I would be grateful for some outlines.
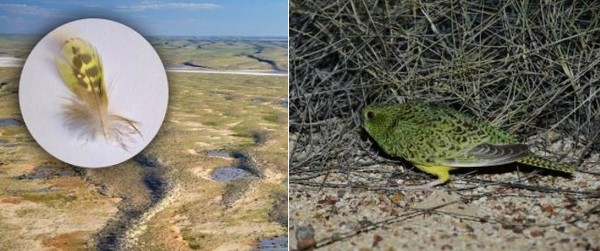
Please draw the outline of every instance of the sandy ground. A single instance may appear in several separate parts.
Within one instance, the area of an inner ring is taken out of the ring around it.
[[[209,70],[193,68],[179,67],[168,67],[165,71],[173,72],[196,73],[217,74],[240,75],[263,76],[283,76],[287,75],[287,72],[272,71],[252,70],[225,71],[221,70]]]
[[[586,160],[570,178],[527,171],[521,172],[509,168],[496,171],[490,170],[484,174],[463,172],[454,175],[453,182],[424,191],[408,191],[393,188],[403,182],[402,178],[392,178],[394,174],[418,171],[406,170],[400,165],[378,165],[358,168],[348,171],[332,165],[330,173],[319,175],[311,174],[290,176],[290,249],[299,248],[298,234],[301,246],[315,241],[318,250],[543,250],[600,250],[600,154],[596,153]],[[427,183],[433,178],[424,175],[414,183]],[[314,240],[310,236],[311,226],[314,233]]]
[[[25,60],[18,58],[8,56],[6,57],[0,57],[0,67],[22,67],[25,61]]]

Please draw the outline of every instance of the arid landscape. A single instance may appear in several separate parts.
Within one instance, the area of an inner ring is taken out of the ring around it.
[[[157,37],[149,39],[161,57],[166,68],[184,70],[167,72],[169,83],[169,106],[164,124],[153,142],[142,152],[126,162],[109,168],[87,169],[67,165],[47,154],[29,134],[22,120],[18,103],[18,87],[21,68],[10,65],[0,68],[0,250],[216,250],[287,249],[287,70],[287,41],[283,39],[235,38],[227,39]],[[0,56],[14,63],[14,59],[25,59],[38,37],[2,36],[0,40]],[[240,74],[206,74],[206,68],[213,72],[236,72]]]

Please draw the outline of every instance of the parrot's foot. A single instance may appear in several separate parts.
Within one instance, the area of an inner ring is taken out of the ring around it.
[[[445,166],[433,165],[417,165],[416,167],[420,169],[421,171],[437,176],[438,179],[423,185],[402,187],[401,190],[428,190],[434,187],[445,183],[450,180],[450,176],[449,171],[453,169],[453,168]]]

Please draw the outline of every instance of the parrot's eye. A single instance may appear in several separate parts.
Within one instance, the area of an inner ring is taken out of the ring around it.
[[[369,111],[366,113],[366,116],[367,120],[372,120],[375,116],[375,114],[373,112]]]

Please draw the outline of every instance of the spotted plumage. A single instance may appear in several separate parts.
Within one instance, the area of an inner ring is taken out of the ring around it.
[[[114,143],[127,150],[127,143],[133,141],[132,135],[137,134],[141,135],[138,122],[116,114],[109,111],[109,101],[104,76],[103,65],[100,55],[94,46],[81,38],[71,38],[64,42],[59,55],[55,59],[58,72],[66,86],[73,95],[69,98],[69,102],[63,106],[63,114],[66,120],[66,126],[76,132],[81,136],[92,141],[98,136],[105,138],[107,142]]]
[[[404,158],[423,171],[437,176],[438,180],[423,187],[430,187],[444,183],[450,179],[449,171],[459,168],[472,167],[496,166],[515,162],[567,173],[572,173],[572,167],[564,164],[551,162],[531,154],[526,145],[520,143],[510,134],[485,122],[480,121],[451,109],[436,107],[413,101],[402,104],[398,104],[378,106],[369,106],[363,109],[364,123],[364,128],[385,152],[392,156]]]
[[[57,68],[66,85],[70,90],[78,95],[84,95],[80,92],[84,90],[90,93],[94,93],[103,103],[107,98],[103,76],[102,62],[100,57],[95,48],[83,40],[74,38],[67,41],[61,50],[62,55],[57,62]]]

